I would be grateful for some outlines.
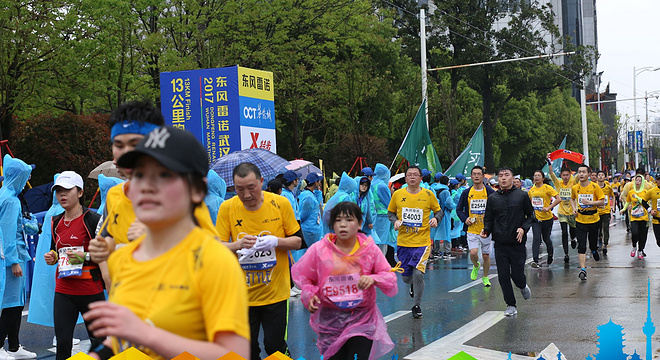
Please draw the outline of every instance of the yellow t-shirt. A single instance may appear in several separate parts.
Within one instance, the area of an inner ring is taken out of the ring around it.
[[[488,195],[485,187],[481,190],[477,190],[473,187],[471,187],[467,196],[468,207],[468,211],[469,217],[474,218],[476,222],[468,226],[467,232],[474,234],[480,234],[484,226],[484,217]]]
[[[632,188],[634,184],[634,177],[633,180],[629,182],[625,185],[621,191],[622,200],[623,199],[627,199],[628,193]],[[652,183],[648,181],[644,180],[643,184],[646,190],[649,190],[651,189],[656,186]]]
[[[572,199],[574,199],[578,208],[578,212],[576,216],[576,221],[585,224],[591,224],[599,221],[600,219],[598,212],[597,206],[585,206],[581,205],[581,199],[593,201],[597,201],[604,198],[603,192],[599,186],[596,183],[590,182],[587,186],[582,187],[579,183],[572,187]],[[593,214],[587,215],[582,212],[593,212]]]
[[[553,213],[550,211],[544,212],[539,210],[550,206],[554,200],[554,197],[558,195],[558,192],[549,185],[545,184],[538,188],[535,184],[528,192],[530,198],[533,206],[535,210],[535,213],[537,220],[542,221],[549,220],[553,218]]]
[[[246,209],[240,199],[236,196],[223,202],[219,210],[216,226],[220,239],[225,242],[236,241],[246,234],[256,236],[269,234],[281,238],[292,236],[300,230],[300,226],[296,220],[294,212],[290,203],[285,197],[268,192],[263,192],[264,201],[261,207],[255,211],[250,211]],[[248,288],[248,306],[260,306],[272,304],[288,299],[290,295],[290,275],[287,251],[276,248],[274,254],[270,251],[259,253],[259,256],[252,257],[243,261],[242,266],[245,272],[245,278]]]
[[[641,191],[637,192],[633,186],[629,191],[626,200],[630,204],[629,209],[630,207],[630,221],[648,221],[648,212],[646,208],[642,204],[634,195],[638,195],[640,198],[644,199],[648,190],[644,188]]]
[[[646,192],[642,198],[646,201],[648,201],[651,208],[657,211],[660,211],[660,188],[656,186],[650,190],[646,191]],[[652,217],[653,224],[660,224],[659,217],[660,219],[660,214],[656,214],[656,217]]]
[[[611,210],[610,203],[610,197],[614,196],[613,188],[606,182],[604,182],[604,186],[601,188],[605,197],[605,205],[601,206],[598,207],[598,212],[599,216],[601,215],[605,215],[610,214]]]
[[[441,210],[434,192],[422,187],[417,194],[410,194],[407,187],[394,192],[388,207],[388,211],[396,213],[398,219],[403,220],[403,224],[399,229],[397,243],[399,246],[410,247],[423,247],[431,244],[429,220],[431,212],[436,212]]]
[[[106,199],[106,212],[104,215],[103,223],[99,232],[102,236],[112,236],[116,244],[125,244],[129,243],[127,236],[128,230],[130,226],[136,219],[131,200],[126,196],[124,186],[130,183],[129,181],[116,185],[109,190]],[[216,231],[207,206],[203,203],[195,208],[194,214],[201,228],[208,231],[213,235],[217,235]]]
[[[558,206],[558,214],[563,215],[572,215],[573,213],[572,207],[570,201],[572,194],[572,189],[577,183],[576,178],[572,174],[567,184],[564,184],[563,180],[559,178],[552,172],[550,172],[550,176],[552,180],[556,190],[559,194],[562,200]]]
[[[146,261],[136,261],[132,255],[144,239],[138,239],[112,253],[108,261],[112,282],[112,287],[109,293],[109,301],[128,307],[135,314],[142,320],[148,320],[156,327],[186,338],[204,341],[213,341],[217,332],[232,332],[247,339],[250,338],[247,301],[247,291],[244,281],[244,275],[233,253],[215,237],[196,226],[184,239],[167,252],[153,259]],[[144,349],[143,352],[155,359],[164,359],[149,349]],[[190,352],[194,355],[195,349],[181,349]]]

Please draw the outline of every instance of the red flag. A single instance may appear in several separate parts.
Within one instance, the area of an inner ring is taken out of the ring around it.
[[[576,163],[580,164],[584,162],[584,155],[579,153],[568,150],[563,149],[559,149],[549,154],[549,157],[551,161],[561,158],[572,161]]]

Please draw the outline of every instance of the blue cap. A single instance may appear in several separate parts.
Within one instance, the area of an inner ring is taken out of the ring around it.
[[[434,178],[436,181],[440,180],[441,177],[444,176],[441,172],[437,172],[434,177]]]
[[[366,176],[375,176],[375,174],[371,167],[366,167],[361,170],[365,177]]]
[[[313,172],[310,172],[307,176],[305,180],[309,184],[316,182],[320,180],[317,174]]]
[[[451,179],[450,182],[451,185],[455,185],[459,184],[459,181],[455,179]]]
[[[465,180],[466,178],[464,174],[460,173],[456,175],[456,179],[460,181]]]
[[[285,172],[284,171],[283,178],[289,182],[292,182],[298,179],[302,176],[301,174],[296,172],[292,170],[289,170]]]
[[[422,169],[422,177],[425,177],[431,175],[430,171],[427,169]]]
[[[365,176],[361,178],[360,179],[359,183],[361,184],[365,182],[370,183],[370,179],[369,181],[368,177]]]

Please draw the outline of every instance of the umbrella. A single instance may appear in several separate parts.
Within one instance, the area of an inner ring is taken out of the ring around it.
[[[252,163],[258,167],[264,179],[269,179],[281,173],[281,169],[285,168],[289,163],[287,160],[267,150],[258,148],[254,148],[234,152],[223,156],[218,159],[211,165],[211,169],[215,171],[226,183],[227,187],[234,186],[233,179],[233,169],[239,164],[247,162]]]
[[[619,172],[615,173],[617,174],[614,174],[615,178],[616,176],[620,176],[623,174]]]
[[[101,164],[94,169],[89,173],[88,178],[94,179],[98,179],[98,174],[102,174],[108,177],[114,177],[126,180],[126,178],[121,175],[118,169],[112,161],[106,161]]]
[[[318,174],[322,174],[321,170],[312,163],[312,162],[300,159],[296,160],[292,160],[285,168],[288,170],[292,170],[300,173],[302,178],[305,179],[307,175],[311,172],[317,173]]]
[[[398,173],[400,174],[396,174],[390,178],[389,182],[392,183],[405,177],[405,173]]]

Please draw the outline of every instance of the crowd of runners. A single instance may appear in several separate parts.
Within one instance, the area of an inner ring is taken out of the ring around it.
[[[504,167],[489,175],[478,165],[465,174],[434,174],[416,166],[408,166],[402,179],[392,182],[390,170],[383,164],[363,168],[355,178],[345,173],[333,179],[324,194],[323,174],[285,171],[265,184],[259,166],[244,162],[233,169],[232,179],[222,179],[210,169],[206,151],[190,132],[165,126],[161,113],[147,102],[128,102],[113,111],[109,124],[114,163],[129,180],[113,182],[103,193],[103,203],[98,212],[82,207],[83,178],[67,168],[55,177],[53,206],[45,218],[35,267],[51,268],[51,276],[34,276],[33,287],[50,291],[33,293],[29,304],[36,323],[53,325],[57,346],[56,360],[64,360],[71,355],[75,325],[81,313],[92,344],[89,355],[105,360],[132,346],[157,359],[173,358],[186,350],[201,359],[215,360],[231,350],[245,358],[260,359],[261,352],[299,356],[287,346],[288,302],[299,298],[310,313],[310,328],[317,333],[318,350],[327,359],[377,359],[394,348],[376,301],[376,288],[388,296],[398,296],[397,275],[401,277],[412,300],[411,315],[416,319],[423,318],[424,277],[429,260],[451,261],[458,252],[467,251],[472,265],[468,277],[490,288],[489,271],[494,259],[506,306],[505,316],[517,315],[514,285],[526,301],[532,294],[525,277],[527,234],[532,229],[532,269],[541,267],[541,243],[547,253],[547,266],[552,264],[556,255],[550,237],[554,220],[560,220],[565,263],[570,262],[570,249],[577,249],[581,281],[587,281],[587,255],[593,262],[608,254],[610,219],[623,215],[632,238],[631,256],[643,261],[649,220],[660,246],[660,179],[654,180],[642,170],[611,178],[580,163],[574,173],[565,165],[557,178],[550,163],[549,172],[535,171],[531,182],[514,175],[514,170]],[[34,220],[24,218],[17,198],[33,169],[19,159],[4,159],[4,184],[0,192],[0,229],[3,235],[4,289],[0,322],[0,343],[7,337],[9,350],[0,350],[0,360],[24,359],[37,357],[19,344],[20,315],[25,304],[25,235],[34,232]]]

